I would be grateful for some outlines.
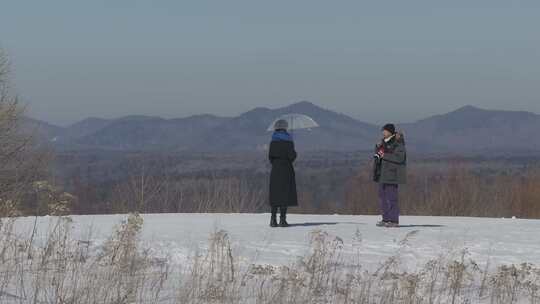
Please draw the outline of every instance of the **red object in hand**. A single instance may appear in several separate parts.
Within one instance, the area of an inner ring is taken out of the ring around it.
[[[384,146],[380,147],[377,153],[381,158],[383,158],[385,153],[384,152]]]

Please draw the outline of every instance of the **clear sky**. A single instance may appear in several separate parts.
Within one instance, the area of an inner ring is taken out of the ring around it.
[[[134,0],[34,0],[0,0],[0,44],[11,56],[14,86],[24,101],[29,103],[31,116],[59,124],[66,124],[88,116],[111,117],[135,114],[181,117],[199,113],[234,115],[258,106],[277,107],[304,99],[368,122],[409,121],[449,111],[466,104],[487,108],[531,111],[540,113],[540,1],[494,0],[321,1],[317,0],[228,1]]]

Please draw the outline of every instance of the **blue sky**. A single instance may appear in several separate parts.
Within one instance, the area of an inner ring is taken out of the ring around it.
[[[88,116],[113,117],[135,114],[181,117],[199,113],[234,115],[258,106],[276,107],[305,99],[368,122],[411,121],[433,114],[449,111],[466,104],[489,108],[540,112],[540,1],[463,0],[443,1],[317,1],[234,1],[114,1],[46,1],[2,0],[0,6],[0,46],[8,52],[12,62],[13,86],[28,106],[32,116],[59,124],[67,124]]]

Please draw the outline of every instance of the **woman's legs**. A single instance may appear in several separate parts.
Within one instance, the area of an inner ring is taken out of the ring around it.
[[[389,210],[387,197],[386,194],[386,184],[379,184],[378,194],[379,194],[380,207],[382,218],[382,222],[389,222],[390,220],[389,214],[388,210]]]
[[[278,226],[277,219],[277,213],[278,207],[276,206],[272,206],[271,209],[271,215],[270,226],[272,227],[276,227]]]
[[[286,206],[284,207],[280,207],[280,226],[283,227],[288,227],[289,225],[286,220],[287,212],[287,208]]]
[[[273,227],[277,227],[279,226],[284,227],[288,227],[289,225],[286,220],[287,214],[287,206],[278,207],[276,206],[272,206],[271,209],[271,215],[270,226]],[[277,219],[277,213],[279,207],[280,215],[280,221],[278,226]]]
[[[391,223],[398,224],[400,212],[398,196],[398,185],[392,184],[379,184],[379,193],[380,205],[382,217],[382,223]]]
[[[386,185],[386,190],[385,188],[388,209],[387,214],[389,221],[398,225],[399,221],[400,209],[399,204],[398,185],[391,184],[393,185]]]

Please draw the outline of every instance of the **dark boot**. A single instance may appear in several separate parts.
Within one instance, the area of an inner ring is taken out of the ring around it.
[[[281,207],[280,210],[280,221],[279,226],[282,227],[289,227],[289,225],[286,220],[287,208],[285,207]]]
[[[271,218],[270,223],[270,227],[278,227],[277,218],[277,216],[276,215],[272,215]]]
[[[278,227],[277,218],[277,207],[272,207],[272,210],[270,223],[270,227]]]

